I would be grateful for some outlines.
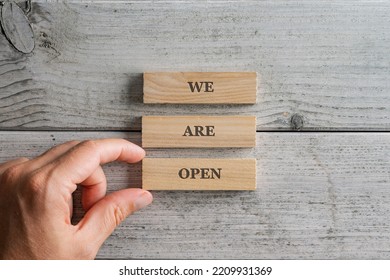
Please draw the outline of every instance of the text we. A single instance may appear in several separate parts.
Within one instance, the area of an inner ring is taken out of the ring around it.
[[[200,82],[188,82],[189,87],[191,92],[210,92],[214,92],[213,83],[214,82],[208,81],[202,81]]]

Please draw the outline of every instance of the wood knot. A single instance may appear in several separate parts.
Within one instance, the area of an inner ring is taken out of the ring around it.
[[[290,123],[292,130],[296,131],[300,131],[303,127],[304,123],[303,116],[302,116],[298,114],[293,114],[291,118]]]
[[[16,3],[12,1],[6,2],[0,0],[2,2],[1,6],[0,21],[3,32],[5,36],[15,49],[23,53],[28,54],[32,52],[34,48],[35,44],[34,39],[34,34],[32,28],[26,15],[24,10],[19,7]]]

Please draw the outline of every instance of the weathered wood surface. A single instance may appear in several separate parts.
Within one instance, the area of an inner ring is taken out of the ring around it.
[[[36,47],[32,55],[22,55],[12,48],[4,36],[0,33],[0,129],[93,129],[139,130],[141,126],[140,116],[146,114],[199,114],[222,113],[239,114],[243,112],[257,116],[257,130],[290,130],[290,117],[297,112],[304,117],[303,130],[389,130],[390,126],[390,16],[390,1],[228,1],[152,1],[57,1],[34,1],[29,18],[35,34]],[[212,106],[142,105],[142,73],[146,71],[257,71],[262,77],[258,87],[258,105]]]
[[[148,157],[184,157],[209,157],[211,152],[214,157],[257,157],[257,190],[249,192],[207,192],[171,191],[153,192],[155,199],[152,205],[127,219],[104,244],[99,253],[98,258],[244,258],[329,259],[347,258],[390,259],[390,133],[257,133],[257,145],[256,149],[147,150]],[[0,132],[0,162],[16,156],[35,156],[53,145],[67,140],[109,137],[123,137],[140,144],[140,133],[90,132]],[[111,164],[106,167],[110,191],[129,186],[141,187],[140,165]]]
[[[125,137],[137,143],[141,142],[141,133],[109,132],[56,132],[52,130],[140,130],[142,115],[203,114],[257,115],[257,130],[333,130],[390,131],[390,2],[384,1],[205,1],[45,1],[34,1],[28,17],[35,35],[35,50],[27,56],[14,49],[0,32],[0,130],[51,130],[51,132],[0,132],[0,162],[16,156],[35,156],[55,144],[72,139],[111,137]],[[155,200],[153,205],[127,219],[106,242],[99,253],[98,258],[357,258],[390,259],[390,133],[257,133],[257,145],[255,149],[147,150],[149,157],[253,157],[257,158],[257,190],[253,192],[154,192]],[[257,71],[261,77],[258,87],[257,105],[148,105],[142,103],[142,73],[148,71]],[[110,184],[109,191],[129,186],[141,187],[141,165],[111,164],[105,167]],[[78,207],[76,214],[79,218],[81,211]]]

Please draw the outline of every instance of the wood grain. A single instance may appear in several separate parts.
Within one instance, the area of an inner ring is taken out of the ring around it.
[[[254,147],[256,144],[256,118],[253,116],[232,116],[227,115],[223,116],[142,116],[142,143],[143,147],[152,148],[177,148],[194,147],[198,148],[217,147]]]
[[[153,73],[144,73],[144,85],[143,89],[144,95],[144,103],[157,103],[188,104],[252,104],[256,103],[257,87],[257,74],[254,72],[155,72]]]
[[[257,147],[253,149],[206,149],[202,150],[180,149],[165,150],[161,149],[147,150],[147,157],[186,157],[257,158],[257,190],[252,192],[204,192],[190,191],[152,192],[155,200],[151,206],[126,219],[105,243],[99,253],[98,258],[143,258],[239,259],[390,259],[390,191],[390,133],[257,133]],[[74,139],[104,138],[113,137],[127,138],[140,144],[140,133],[108,132],[6,132],[0,132],[0,162],[19,156],[33,157],[55,144]],[[105,165],[109,192],[129,186],[141,187],[141,165],[118,164]]]
[[[204,158],[145,158],[142,162],[142,188],[149,190],[202,190],[206,191],[221,190],[239,191],[256,189],[256,159],[226,159]]]
[[[291,130],[291,116],[299,113],[304,119],[302,130],[373,130],[390,131],[390,58],[388,54],[390,47],[390,2],[384,1],[274,1],[229,1],[229,4],[215,1],[167,1],[150,3],[141,1],[106,1],[78,3],[74,1],[34,1],[29,18],[34,30],[36,46],[33,54],[19,57],[15,50],[9,49],[9,42],[0,33],[0,129],[44,129],[141,130],[141,115],[188,114],[247,114],[257,116],[257,130]],[[257,105],[190,106],[142,104],[143,71],[255,71],[261,76],[258,86],[258,101]]]

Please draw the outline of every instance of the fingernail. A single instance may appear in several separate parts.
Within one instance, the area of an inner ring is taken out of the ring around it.
[[[144,158],[145,155],[145,150],[141,147],[137,145],[136,146],[139,151],[139,153],[143,155]]]
[[[150,204],[153,200],[153,198],[150,192],[146,191],[145,191],[139,196],[138,196],[134,203],[135,204],[135,208],[138,210],[143,208]]]
[[[144,149],[139,145],[132,143],[134,148],[139,150],[140,152],[141,150],[144,151]]]

